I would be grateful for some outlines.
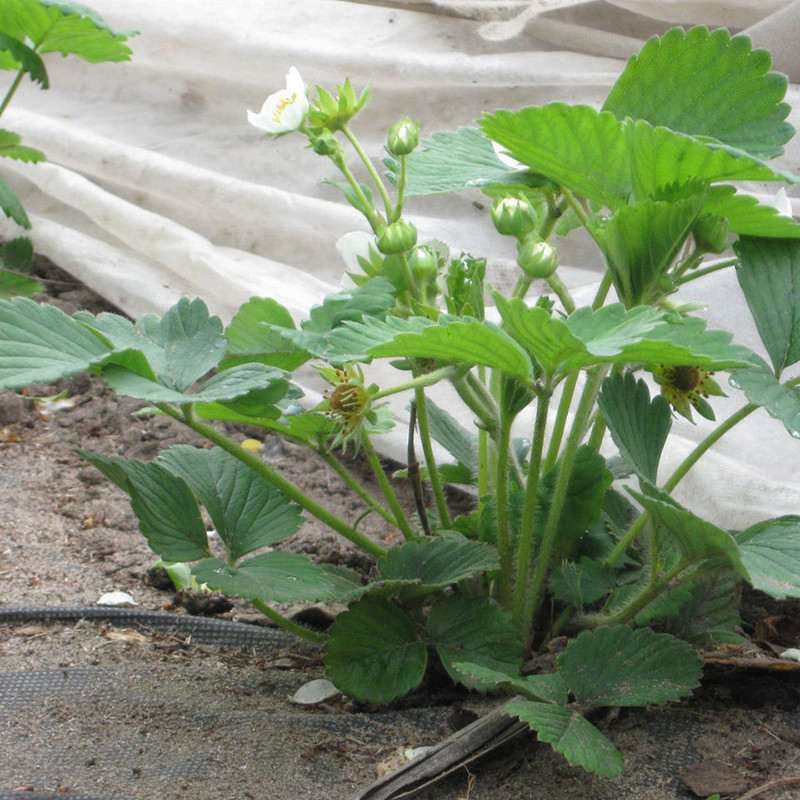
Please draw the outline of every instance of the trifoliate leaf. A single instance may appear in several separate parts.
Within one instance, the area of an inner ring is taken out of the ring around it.
[[[509,703],[504,707],[504,711],[511,716],[516,716],[537,732],[537,738],[549,744],[572,764],[605,777],[618,777],[623,771],[623,756],[601,732],[576,711],[556,705],[520,700]]]
[[[775,372],[779,376],[782,370],[800,360],[800,242],[770,239],[742,238],[734,247],[739,260],[737,276],[748,303],[763,343],[770,356]]]
[[[269,298],[253,297],[239,308],[224,333],[229,345],[223,366],[255,361],[289,371],[293,371],[311,357],[306,351],[299,349],[271,326],[295,330],[295,324],[289,312],[280,304]]]
[[[800,388],[781,384],[766,363],[762,361],[761,365],[753,368],[733,371],[730,377],[730,383],[744,392],[749,402],[763,407],[770,415],[783,423],[789,433],[796,438],[800,438]]]
[[[21,388],[33,383],[49,383],[63,376],[75,374],[88,368],[91,363],[105,357],[110,350],[102,340],[53,305],[36,303],[25,298],[16,298],[9,300],[0,300],[0,388]]]
[[[436,132],[430,139],[422,141],[417,149],[407,158],[406,165],[407,174],[406,195],[422,195],[461,191],[467,188],[503,182],[518,173],[498,159],[489,139],[479,130],[472,128],[461,128],[454,132]],[[396,184],[399,173],[399,162],[388,158],[385,162],[389,169],[392,182]]]
[[[482,683],[459,671],[455,665],[464,661],[504,672],[518,673],[522,665],[523,645],[509,614],[500,607],[485,598],[460,595],[452,595],[436,603],[430,611],[427,625],[428,633],[441,660],[451,678],[471,688],[478,688]]]
[[[230,560],[234,561],[262,547],[274,544],[295,533],[302,522],[300,509],[278,490],[237,459],[219,448],[210,450],[182,445],[177,445],[159,454],[158,459],[169,471],[185,480],[209,514],[215,529],[224,543]]]
[[[476,687],[486,690],[497,689],[502,689],[522,695],[528,699],[563,705],[567,703],[568,691],[558,673],[540,674],[521,677],[516,671],[506,672],[469,662],[455,662],[453,666],[457,674],[469,675]]]
[[[5,181],[0,180],[0,209],[4,214],[15,222],[21,227],[25,229],[30,229],[31,225],[30,221],[21,203],[18,198]]]
[[[779,599],[787,597],[800,597],[800,516],[787,516],[758,523],[736,535],[743,563],[748,575],[748,581],[756,588]]]
[[[670,429],[672,419],[669,404],[660,394],[651,400],[647,384],[641,380],[637,381],[631,373],[624,376],[614,375],[605,380],[598,398],[598,405],[608,425],[613,440],[625,460],[643,477],[652,482],[656,481],[659,460]]]
[[[40,151],[33,148],[22,145],[20,136],[8,130],[0,129],[0,157],[5,157],[24,162],[35,163],[46,160],[45,154]]]
[[[484,543],[470,540],[457,534],[452,534],[444,538],[436,537],[419,538],[390,549],[378,562],[379,580],[414,580],[427,587],[443,587],[497,567],[497,555],[495,549]]]
[[[614,209],[626,202],[632,188],[628,146],[622,124],[612,113],[599,112],[589,106],[552,103],[541,107],[529,107],[516,112],[502,111],[481,118],[480,125],[485,134],[508,151],[511,156],[549,179],[581,196]]]
[[[411,620],[396,606],[385,599],[367,596],[351,604],[347,611],[341,613],[330,630],[324,659],[329,677],[341,691],[363,702],[384,703],[403,695],[418,685],[423,678],[427,661],[426,645],[420,641]]]
[[[152,550],[164,560],[170,562],[194,561],[211,555],[206,532],[194,494],[184,480],[168,471],[164,466],[154,462],[146,463],[79,451],[80,455],[98,469],[118,486],[128,493],[131,499],[131,507],[138,519],[140,529]]]
[[[593,603],[609,594],[616,587],[615,571],[604,562],[584,557],[577,562],[565,561],[554,571],[551,581],[553,596],[560,601],[580,608]]]
[[[694,27],[687,31],[676,27],[660,37],[653,37],[631,58],[606,99],[602,110],[611,112],[619,119],[640,119],[690,135],[710,137],[763,158],[772,158],[784,152],[782,146],[793,136],[794,128],[784,121],[790,107],[782,102],[787,86],[786,76],[770,71],[770,56],[766,50],[753,50],[751,40],[745,36],[732,37],[726,29],[710,31],[704,27]]]
[[[761,205],[756,198],[745,194],[737,193],[736,187],[724,185],[710,186],[703,209],[704,213],[715,214],[727,220],[730,232],[744,236],[800,239],[800,225],[791,218],[783,215],[773,206]]]
[[[698,686],[702,671],[702,663],[689,645],[667,634],[658,634],[647,628],[635,629],[623,625],[583,632],[567,646],[565,651],[558,659],[558,673],[580,703],[614,706],[640,706],[677,700]]]
[[[0,31],[0,69],[12,70],[20,69],[29,75],[32,81],[39,84],[43,90],[49,88],[49,80],[45,66],[39,55],[30,47],[19,39]],[[5,26],[5,20],[0,25]]]
[[[336,583],[322,565],[315,564],[306,556],[288,552],[274,551],[257,555],[235,566],[214,558],[205,559],[193,566],[192,571],[199,583],[206,583],[210,589],[232,595],[238,595],[249,600],[286,603],[304,601],[314,602],[332,599],[337,596]]]

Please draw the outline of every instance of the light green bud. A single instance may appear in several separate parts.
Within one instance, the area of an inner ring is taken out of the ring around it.
[[[328,130],[324,130],[312,140],[312,147],[317,154],[325,156],[329,156],[335,159],[343,157],[344,149],[340,141]]]
[[[692,228],[692,234],[698,251],[708,253],[722,253],[728,248],[729,223],[727,219],[713,214],[704,214],[697,219]]]
[[[522,270],[530,277],[536,279],[545,279],[554,274],[560,263],[558,255],[554,247],[547,242],[542,240],[532,239],[519,243],[517,261]]]
[[[416,244],[417,238],[417,228],[412,224],[401,220],[386,226],[380,233],[377,238],[377,246],[379,251],[385,255],[390,255],[402,253],[408,251]]]
[[[387,149],[390,154],[396,156],[405,156],[410,154],[417,146],[419,142],[419,124],[406,118],[394,124],[389,128],[387,142]]]
[[[490,212],[493,223],[500,234],[514,236],[521,239],[533,231],[537,221],[534,209],[527,201],[512,197],[508,197],[499,200],[493,205]]]
[[[429,284],[436,280],[438,272],[439,261],[436,254],[429,248],[425,246],[420,246],[414,248],[408,257],[408,263],[415,280],[422,284]]]

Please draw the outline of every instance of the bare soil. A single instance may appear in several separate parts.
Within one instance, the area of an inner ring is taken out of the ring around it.
[[[27,622],[0,625],[0,697],[0,794],[17,790],[70,793],[98,798],[162,800],[173,798],[288,800],[353,798],[381,773],[402,762],[406,748],[431,745],[498,701],[432,685],[408,700],[390,707],[365,709],[340,696],[312,708],[289,700],[300,685],[325,674],[318,649],[277,634],[263,649],[242,651],[193,643],[190,638],[104,624]],[[154,561],[124,496],[75,453],[77,448],[147,460],[172,443],[203,443],[170,419],[134,416],[138,403],[112,394],[93,378],[81,376],[0,396],[0,608],[94,606],[104,592],[127,591],[141,609],[187,614],[169,592],[148,584],[148,571]],[[702,688],[686,703],[609,714],[598,723],[626,756],[626,775],[615,782],[586,774],[528,736],[422,793],[431,800],[614,800],[628,796],[646,800],[703,797],[718,792],[731,798],[774,781],[780,782],[760,796],[773,800],[800,798],[800,785],[786,782],[800,773],[800,724],[797,713],[800,685],[794,673],[759,667],[720,666],[710,670]],[[364,510],[334,473],[297,446],[268,435],[260,454],[320,501],[347,519],[355,520]],[[369,573],[372,561],[336,535],[310,520],[285,547]],[[47,264],[43,273],[53,281],[47,299],[67,311],[109,309],[99,297]],[[751,626],[777,615],[800,624],[795,608],[757,599],[748,612]],[[227,619],[263,624],[263,619],[235,598]],[[72,404],[51,411],[31,398],[66,391]],[[363,523],[370,536],[390,544],[392,533],[373,514]],[[41,674],[42,688],[31,693],[30,677]],[[11,689],[22,674],[29,680],[17,694]],[[333,609],[319,608],[316,621],[322,624]],[[241,440],[254,431],[230,431]]]

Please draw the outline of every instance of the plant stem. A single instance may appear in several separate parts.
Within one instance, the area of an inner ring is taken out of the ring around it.
[[[512,613],[512,619],[523,638],[527,636],[525,609],[532,559],[533,541],[535,532],[534,525],[537,506],[539,485],[542,472],[542,458],[550,397],[550,392],[543,392],[538,398],[526,484],[524,502],[516,555],[516,575]]]
[[[290,633],[304,639],[321,644],[327,642],[328,636],[311,630],[304,626],[294,622],[272,608],[263,601],[258,599],[251,599],[249,602],[260,612],[265,616]]]
[[[543,473],[549,471],[556,462],[572,401],[579,376],[579,371],[575,371],[568,376],[564,382],[554,425],[552,430],[547,452],[542,469]]]
[[[604,303],[612,284],[611,274],[609,270],[606,270],[601,281],[594,299],[591,306],[592,310],[598,310]]]
[[[25,74],[25,70],[20,70],[0,103],[0,117],[2,115],[10,103],[20,84]]]
[[[560,300],[565,311],[569,314],[575,311],[575,304],[566,286],[556,272],[546,279],[547,284]]]
[[[561,514],[578,448],[583,438],[584,433],[595,404],[596,398],[607,371],[604,365],[590,371],[573,423],[571,431],[564,448],[542,537],[529,591],[526,600],[522,620],[522,630],[528,631],[538,610],[544,590],[544,585],[549,572]]]
[[[388,219],[389,223],[399,220],[402,215],[405,191],[407,180],[407,155],[399,156],[400,166],[400,171],[397,182],[396,189],[396,201],[393,210]]]
[[[684,275],[675,281],[675,285],[679,286],[712,273],[729,267],[734,266],[738,263],[738,259],[734,258],[717,263],[704,268],[695,270],[686,275]]]
[[[498,583],[499,599],[504,608],[508,610],[511,606],[511,575],[512,567],[508,499],[508,469],[512,419],[506,414],[502,414],[497,445],[496,472],[496,488],[497,544],[499,563],[499,578]]]
[[[400,504],[377,454],[368,435],[364,434],[361,440],[362,446],[384,495],[396,519],[398,526],[407,541],[417,536],[411,527]]]
[[[441,380],[454,377],[458,375],[460,368],[453,366],[446,366],[421,375],[415,378],[398,385],[377,391],[372,397],[373,401],[408,390],[414,390],[440,382]]]
[[[422,388],[416,388],[415,393],[418,428],[429,476],[439,515],[441,528],[449,529],[452,524],[446,499],[433,450],[425,395]]]
[[[348,140],[356,152],[366,168],[383,201],[386,212],[387,219],[391,220],[393,205],[383,182],[376,170],[370,158],[348,126],[345,125],[341,127],[342,133]]]
[[[374,233],[378,234],[385,224],[380,214],[374,209],[364,193],[359,183],[345,162],[342,160],[336,162],[338,167],[356,195],[362,207],[361,209]]]
[[[313,452],[318,453],[325,461],[369,507],[380,515],[381,517],[394,526],[399,527],[399,525],[393,514],[382,505],[376,498],[371,495],[333,454],[326,450],[322,449],[312,448]]]
[[[166,414],[184,423],[191,429],[239,460],[305,510],[332,529],[365,551],[377,557],[385,555],[385,549],[358,532],[351,526],[323,507],[255,455],[237,444],[212,427],[192,418],[190,414],[182,415],[167,404],[156,404],[158,408]]]
[[[473,377],[472,381],[468,380],[472,373],[451,380],[453,385],[460,397],[468,407],[477,417],[482,427],[493,439],[496,435],[499,423],[499,415],[493,401],[491,405],[487,405],[485,394],[485,387],[481,385],[482,393],[477,393],[474,388],[474,384],[479,381]]]

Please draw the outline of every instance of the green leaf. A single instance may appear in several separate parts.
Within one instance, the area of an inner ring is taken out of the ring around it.
[[[45,154],[40,151],[33,148],[21,145],[21,137],[17,134],[4,129],[0,129],[0,157],[5,157],[24,162],[35,163],[46,160]]]
[[[31,224],[21,203],[16,195],[7,184],[6,182],[0,179],[0,208],[4,214],[15,222],[21,227],[25,229],[31,229]]]
[[[103,368],[102,376],[117,393],[154,403],[165,403],[182,404],[192,402],[220,402],[246,396],[252,392],[269,386],[273,382],[277,382],[283,392],[286,384],[283,373],[258,363],[245,363],[218,373],[202,384],[194,391],[184,393],[143,377],[130,370],[115,364]],[[279,410],[275,407],[265,407],[262,416],[279,416]]]
[[[633,375],[629,373],[624,376],[614,375],[605,380],[598,398],[598,405],[608,425],[612,437],[622,456],[639,475],[654,483],[656,479],[660,457],[671,427],[672,418],[668,401],[659,394],[651,400],[647,384],[642,380],[637,381]]]
[[[547,374],[566,374],[594,364],[638,362],[701,366],[712,371],[752,365],[752,353],[745,348],[730,344],[731,335],[725,332],[705,330],[706,322],[698,318],[686,317],[669,319],[657,309],[642,305],[627,311],[620,303],[610,304],[595,311],[588,307],[580,308],[564,320],[552,317],[542,308],[528,306],[518,298],[506,299],[494,292],[496,304],[509,333],[527,350]]]
[[[124,43],[133,32],[115,33],[99,14],[91,9],[78,3],[53,0],[4,0],[2,29],[19,40],[28,40],[39,54],[58,51],[63,55],[73,54],[90,63],[110,61],[117,62],[130,59],[131,51]]]
[[[697,516],[681,506],[665,491],[651,485],[643,484],[643,494],[629,489],[630,493],[641,503],[668,537],[668,541],[678,547],[687,565],[709,558],[720,556],[724,558],[740,576],[746,577],[746,572],[742,564],[739,548],[730,533]]]
[[[626,120],[624,124],[629,148],[634,196],[640,200],[653,196],[658,190],[673,184],[682,184],[692,181],[715,183],[726,181],[784,181],[795,183],[799,179],[789,172],[772,168],[765,162],[740,150],[730,147],[696,139],[690,136],[662,127],[654,127],[644,120],[635,121]]]
[[[536,731],[538,739],[549,744],[572,764],[605,777],[618,777],[623,771],[623,756],[601,732],[576,711],[556,705],[519,700],[511,702],[504,707],[504,711],[509,715],[518,717]]]
[[[357,322],[363,320],[378,321],[395,303],[395,287],[387,278],[379,276],[360,286],[328,295],[321,305],[311,308],[309,318],[301,323],[301,330],[297,331],[284,328],[272,328],[296,347],[328,360],[338,355],[336,349],[331,350],[330,341],[336,334],[338,329],[347,322]]]
[[[565,651],[558,659],[559,674],[580,703],[610,706],[640,706],[677,700],[698,686],[702,671],[702,663],[689,645],[667,634],[658,634],[647,628],[635,629],[623,625],[583,632],[567,646]]]
[[[367,596],[350,605],[347,611],[341,613],[330,630],[324,659],[329,677],[341,691],[363,702],[381,703],[388,702],[407,693],[421,682],[427,662],[426,646],[418,639],[414,626],[406,615],[388,600]]]
[[[749,402],[761,406],[773,417],[782,422],[789,433],[796,438],[800,438],[800,391],[798,387],[781,385],[765,361],[760,366],[750,369],[733,371],[730,377],[730,383],[744,392]]]
[[[44,290],[42,284],[28,276],[34,266],[34,252],[31,240],[26,237],[17,237],[0,245],[0,297],[7,298],[18,296],[30,296]]]
[[[703,209],[704,213],[716,214],[728,220],[730,232],[745,236],[779,238],[800,238],[800,225],[791,218],[781,215],[777,208],[759,204],[755,197],[738,193],[734,186],[718,185],[710,187]]]
[[[224,543],[230,560],[234,561],[262,547],[275,544],[296,532],[302,522],[300,508],[236,458],[219,448],[209,450],[183,445],[176,445],[160,454],[157,460],[175,475],[185,480],[207,511],[217,532]]]
[[[687,588],[689,593],[688,601],[682,604],[678,611],[668,623],[667,630],[679,638],[696,645],[740,645],[744,643],[744,638],[740,632],[742,623],[738,611],[740,604],[741,582],[738,576],[730,569],[723,569],[693,581],[687,586],[677,588]],[[641,624],[639,618],[637,616],[637,624]]]
[[[602,561],[582,557],[578,562],[564,561],[554,572],[551,580],[553,596],[558,600],[566,604],[570,604],[580,608],[593,603],[609,594],[616,587],[616,580],[614,570]]]
[[[134,324],[119,315],[102,313],[95,317],[85,314],[79,316],[81,322],[104,336],[116,351],[140,350],[149,366],[136,373],[149,380],[156,379],[162,386],[181,394],[220,363],[228,344],[222,334],[222,323],[218,317],[210,315],[204,302],[198,298],[192,301],[185,297],[167,310],[161,319],[151,314],[144,315]],[[116,359],[111,359],[109,363],[116,364]],[[133,365],[125,362],[126,369]]]
[[[483,689],[502,689],[522,695],[528,699],[566,705],[568,698],[568,691],[558,673],[540,674],[521,677],[516,670],[510,673],[501,671],[469,662],[455,662],[453,666],[457,674],[468,675],[475,681],[474,686]]]
[[[444,587],[489,570],[497,568],[497,555],[494,548],[481,542],[471,541],[458,534],[451,533],[445,538],[418,538],[390,549],[378,562],[379,580],[414,580],[427,587]]]
[[[186,482],[155,462],[146,463],[80,451],[80,455],[130,495],[132,508],[139,522],[139,526],[151,549],[164,560],[170,562],[193,561],[210,556],[207,535],[196,499]]]
[[[466,597],[462,595],[452,595],[434,604],[429,614],[427,628],[436,650],[448,674],[455,680],[470,688],[478,688],[482,684],[469,675],[460,672],[455,665],[464,661],[504,672],[519,673],[523,658],[523,644],[508,613],[499,606],[482,597]]]
[[[462,191],[468,188],[503,182],[518,172],[503,163],[497,156],[489,139],[479,130],[465,127],[453,132],[436,132],[430,139],[426,140],[407,158],[406,195],[410,196]],[[385,163],[389,168],[392,182],[396,184],[399,173],[399,162],[388,158]]]
[[[314,602],[332,599],[337,596],[336,582],[323,566],[313,563],[305,556],[293,553],[274,551],[255,556],[236,566],[232,566],[221,560],[213,558],[206,559],[193,566],[192,571],[199,583],[206,583],[211,589],[232,595],[238,595],[248,600],[287,603],[305,601]]]
[[[694,27],[687,31],[676,27],[660,37],[652,37],[639,52],[631,58],[606,99],[602,110],[611,112],[620,120],[626,117],[646,120],[652,124],[696,136],[710,137],[764,158],[772,158],[784,152],[782,146],[793,136],[794,129],[785,119],[790,107],[782,102],[787,86],[786,76],[770,71],[770,57],[766,50],[752,50],[751,40],[745,36],[731,37],[727,30],[719,29],[710,32],[704,27]]]
[[[430,399],[426,397],[426,405],[428,413],[431,435],[442,446],[456,459],[458,463],[464,465],[474,476],[478,470],[478,437],[474,432],[466,429],[450,414]]]
[[[750,583],[757,589],[779,599],[787,597],[800,597],[800,516],[787,516],[761,522],[746,529],[736,536],[742,560]]]
[[[777,376],[786,368],[800,360],[800,242],[769,239],[744,238],[735,244],[735,251],[739,259],[737,277],[746,298],[763,343],[769,354]]]
[[[222,366],[228,366],[240,363],[256,361],[281,369],[292,371],[307,361],[310,356],[306,351],[299,349],[271,326],[295,330],[295,324],[289,312],[279,303],[269,298],[253,297],[239,308],[225,331],[225,336],[228,341],[228,351]]]
[[[606,491],[613,481],[613,476],[607,467],[605,459],[591,446],[587,444],[579,447],[576,454],[557,528],[555,558],[561,558],[569,555],[577,540],[593,525],[601,519]],[[537,531],[543,531],[560,468],[560,463],[543,475],[539,487],[536,516],[534,525]]]
[[[337,356],[348,352],[352,355],[363,354],[369,357],[383,357],[430,358],[487,366],[523,379],[530,377],[532,366],[523,349],[496,325],[467,318],[463,319],[442,314],[438,323],[419,317],[412,317],[408,319],[389,318],[383,321],[369,320],[359,323],[347,323],[345,330],[332,334],[331,344]]]
[[[49,89],[49,80],[45,66],[39,55],[31,48],[19,39],[0,31],[0,53],[7,53],[0,58],[0,69],[14,70],[21,69],[28,74],[33,82],[39,83],[42,89]],[[1,26],[5,27],[5,22],[0,22]]]
[[[665,275],[679,254],[703,203],[703,196],[695,197],[675,202],[644,200],[622,207],[604,219],[594,218],[590,228],[605,257],[617,295],[627,308],[646,303],[663,294],[658,286],[659,279]]]
[[[58,378],[86,370],[93,361],[97,361],[108,353],[108,348],[100,339],[54,306],[47,304],[38,304],[25,298],[15,298],[10,300],[0,300],[0,388],[21,388],[34,383],[50,383]]]
[[[511,156],[549,179],[581,196],[613,209],[626,202],[632,187],[628,147],[622,123],[611,113],[597,111],[589,106],[552,103],[541,107],[529,107],[516,112],[502,111],[482,117],[480,124],[484,133],[507,150]]]

